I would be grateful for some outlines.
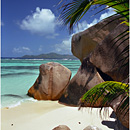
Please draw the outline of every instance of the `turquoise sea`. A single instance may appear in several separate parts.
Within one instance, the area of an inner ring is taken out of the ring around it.
[[[47,60],[48,59],[1,59],[1,107],[13,107],[21,104],[21,102],[32,101],[38,101],[26,95],[28,90],[34,83],[39,74],[39,66],[48,62],[57,62],[65,66],[71,70],[72,74],[71,78],[75,75],[80,65],[81,64],[79,60],[61,59],[62,60],[54,59],[56,60],[51,59]]]

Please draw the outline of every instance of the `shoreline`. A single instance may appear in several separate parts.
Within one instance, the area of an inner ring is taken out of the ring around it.
[[[82,130],[86,127],[90,125],[95,126],[102,129],[103,130],[114,130],[114,129],[102,124],[103,118],[102,120],[98,114],[98,112],[100,108],[93,108],[92,112],[91,110],[90,112],[90,108],[84,108],[79,111],[78,112],[78,107],[74,107],[66,106],[62,104],[58,103],[58,101],[38,101],[36,102],[25,102],[18,106],[11,108],[6,108],[6,107],[1,109],[1,126],[2,130],[27,130],[29,129],[34,130],[38,129],[39,130],[51,130],[57,126],[60,125],[67,125],[70,129],[75,130]],[[103,121],[110,122],[114,122],[115,119],[113,118],[108,118]],[[109,116],[112,112],[112,110],[110,107],[109,110]]]

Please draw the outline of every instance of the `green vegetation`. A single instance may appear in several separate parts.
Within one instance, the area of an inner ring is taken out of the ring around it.
[[[127,85],[123,83],[114,81],[107,81],[102,83],[101,83],[97,85],[91,89],[85,94],[84,95],[82,99],[81,100],[82,103],[88,102],[91,103],[92,107],[94,105],[96,101],[100,98],[101,100],[101,106],[110,106],[113,100],[120,96],[120,95],[125,94],[124,96],[124,100],[125,98],[127,102],[129,99],[129,87],[128,83]],[[122,107],[123,110],[127,107],[128,110],[128,103],[127,106],[123,106]]]
[[[105,7],[102,5],[106,5],[106,7],[95,14],[95,15],[99,13],[100,12],[104,11],[104,10],[109,8],[111,7],[115,9],[116,13],[115,15],[116,15],[120,14],[121,16],[120,18],[124,19],[124,24],[125,22],[128,26],[129,24],[129,1],[127,0],[73,0],[73,1],[69,3],[65,2],[61,7],[62,11],[60,17],[60,18],[63,22],[65,25],[69,24],[69,29],[72,29],[75,24],[80,21],[80,20],[87,12],[90,8],[91,6],[91,10],[97,10],[95,9],[102,7],[100,6]],[[96,6],[93,6],[94,5]]]
[[[78,59],[72,55],[62,55],[55,53],[48,53],[50,54],[46,54],[34,55],[26,55],[20,58],[27,59]]]

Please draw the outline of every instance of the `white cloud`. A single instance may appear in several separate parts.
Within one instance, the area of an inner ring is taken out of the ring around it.
[[[86,29],[96,24],[102,20],[114,14],[115,14],[115,13],[112,8],[108,8],[108,11],[105,13],[101,14],[100,18],[98,19],[94,19],[91,23],[87,23],[87,21],[85,21],[85,20],[80,23],[78,23],[78,28],[77,25],[74,29],[74,33],[77,33]],[[55,47],[56,52],[65,53],[71,53],[71,41],[73,33],[68,39],[63,40],[61,44],[56,44]]]
[[[108,8],[108,12],[101,14],[100,18],[98,19],[94,19],[91,23],[87,23],[85,20],[78,24],[78,28],[75,27],[74,29],[75,33],[77,33],[86,29],[96,24],[102,20],[116,13],[113,9],[114,8]]]
[[[13,51],[11,52],[16,53],[30,53],[31,52],[30,48],[26,47],[22,46],[24,47],[13,48]]]
[[[105,13],[101,15],[99,21],[100,21],[116,13],[113,8],[108,8],[108,12]]]
[[[27,47],[22,47],[22,49],[26,51],[30,51],[31,50]]]
[[[75,27],[74,29],[75,33],[77,33],[86,29],[98,23],[100,21],[98,19],[94,19],[89,25],[86,21],[87,20],[82,21],[84,22],[78,23],[78,27]]]
[[[68,39],[63,40],[61,44],[55,44],[55,51],[59,53],[66,54],[70,53],[71,51],[71,37]]]
[[[20,25],[20,27],[21,29],[30,31],[32,33],[43,35],[47,36],[51,35],[55,33],[55,28],[57,24],[56,21],[56,17],[52,12],[50,9],[41,9],[38,7],[37,7],[35,12],[33,13],[31,14],[33,15],[29,15],[24,19],[23,19]]]
[[[58,36],[60,35],[57,33],[52,34],[54,35],[50,35],[46,36],[46,38],[50,39],[54,39],[57,35]]]
[[[43,50],[43,46],[41,44],[38,50],[40,52]]]

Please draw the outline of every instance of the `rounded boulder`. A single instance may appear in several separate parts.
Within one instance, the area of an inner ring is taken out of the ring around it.
[[[32,87],[28,90],[28,94],[26,94],[36,99],[41,100],[58,100],[61,96],[63,93],[65,89],[68,85],[71,77],[71,71],[69,69],[62,65],[58,63],[52,62],[51,62],[44,64],[40,65],[39,70],[40,72],[38,77]]]
[[[60,125],[56,127],[52,130],[70,130],[70,128],[68,126],[64,125]]]

